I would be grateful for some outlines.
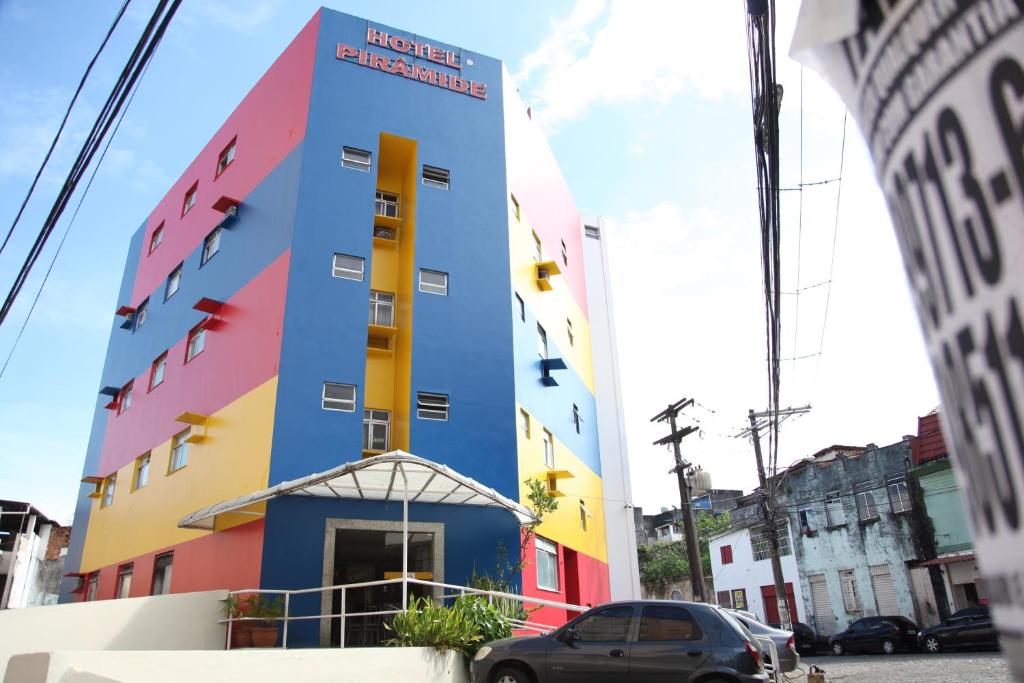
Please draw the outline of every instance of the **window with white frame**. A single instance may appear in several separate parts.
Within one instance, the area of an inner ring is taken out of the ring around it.
[[[152,364],[149,387],[150,391],[160,385],[164,380],[166,371],[167,359],[167,352],[165,352],[156,358]]]
[[[333,262],[332,273],[333,277],[358,281],[363,281],[365,272],[365,258],[343,254],[335,253],[333,256]]]
[[[750,538],[754,560],[759,561],[771,558],[770,541],[767,526],[764,525],[751,529]],[[791,555],[787,521],[778,519],[776,526],[776,536],[779,548],[779,556]]]
[[[568,265],[568,259],[567,246],[563,238],[561,241],[561,255],[564,265]]]
[[[148,483],[151,455],[149,452],[136,459],[134,471],[134,478],[132,490],[137,490],[145,487]]]
[[[364,413],[363,428],[363,450],[383,452],[389,450],[390,424],[390,412],[385,410],[365,409]]]
[[[809,508],[798,510],[798,516],[801,532],[807,533],[808,532],[814,531],[815,527],[813,519],[813,510]]]
[[[912,506],[907,481],[903,475],[897,475],[887,479],[887,490],[892,512],[897,514],[909,511]]]
[[[841,570],[839,573],[845,610],[848,612],[859,612],[862,608],[861,600],[854,571],[852,570]]]
[[[450,174],[448,170],[430,166],[424,165],[422,171],[422,182],[424,185],[441,189],[449,190]]]
[[[600,240],[600,231],[599,227],[586,225],[584,227],[585,235],[587,238]]]
[[[838,491],[826,493],[825,500],[826,521],[828,527],[834,527],[846,525],[845,513],[842,494]]]
[[[580,434],[582,429],[582,425],[583,421],[578,407],[576,404],[573,404],[573,421],[576,433]]]
[[[236,139],[232,139],[230,143],[226,146],[219,156],[216,170],[215,177],[219,177],[233,161],[235,157],[236,147]]]
[[[870,483],[855,486],[854,491],[859,521],[870,521],[878,518],[877,502]]]
[[[345,167],[363,171],[369,171],[371,164],[371,152],[347,146],[343,148],[341,163]]]
[[[396,240],[396,233],[395,229],[383,226],[374,226],[373,235],[375,238],[392,241]]]
[[[520,220],[521,216],[519,203],[514,195],[510,194],[511,201],[513,206],[513,211],[516,221]]]
[[[518,293],[514,293],[514,310],[516,314],[520,319],[520,320],[525,322],[525,306],[524,302],[522,298]]]
[[[107,507],[113,504],[116,487],[117,473],[115,472],[104,479],[102,490],[101,507]]]
[[[376,191],[375,212],[376,216],[395,218],[399,218],[399,198],[398,194],[378,190]]]
[[[128,598],[130,595],[133,572],[133,564],[119,566],[118,570],[117,581],[115,593],[115,599]]]
[[[186,359],[186,363],[191,361],[197,356],[202,353],[205,348],[205,339],[206,331],[204,326],[200,324],[191,331],[188,339]]]
[[[188,462],[188,446],[187,439],[190,434],[190,430],[185,430],[175,435],[172,440],[172,446],[168,469],[168,473],[173,473],[185,467]]]
[[[183,270],[183,264],[179,264],[168,276],[165,292],[165,301],[171,298],[180,288]]]
[[[537,326],[538,338],[538,352],[541,359],[548,359],[548,346],[547,335],[545,329],[538,322]]]
[[[449,398],[447,394],[443,394],[424,392],[418,392],[417,397],[417,418],[422,419],[444,421],[448,420],[449,416]]]
[[[137,331],[144,325],[148,318],[149,302],[148,298],[142,301],[136,309],[133,318],[134,326],[134,330]]]
[[[99,572],[93,572],[88,575],[86,582],[86,587],[85,602],[91,602],[96,600],[98,589]]]
[[[155,229],[151,235],[149,247],[149,253],[152,254],[160,245],[162,243],[164,227],[164,223],[162,221]]]
[[[579,503],[579,507],[580,525],[582,531],[587,531],[588,525],[588,518],[590,514],[583,499],[580,499]]]
[[[539,536],[535,536],[537,576],[537,588],[553,591],[559,591],[558,558],[557,544]]]
[[[356,385],[326,382],[323,384],[322,405],[323,409],[328,410],[346,412],[355,412],[357,395]]]
[[[371,290],[370,296],[369,313],[369,324],[390,327],[394,326],[394,294],[375,290]]]
[[[555,466],[554,451],[554,442],[553,437],[550,431],[544,428],[543,433],[543,438],[544,460],[546,467],[553,470]]]
[[[201,266],[206,264],[215,254],[219,252],[221,237],[221,228],[217,227],[212,230],[205,238],[201,259]]]
[[[543,249],[541,241],[539,237],[536,232],[532,232],[532,236],[534,244],[534,259],[539,262],[543,261]]]
[[[195,204],[197,199],[197,189],[198,183],[194,184],[186,194],[183,202],[182,213],[183,218],[192,208]]]
[[[170,593],[171,582],[173,563],[173,552],[155,556],[153,575],[151,586],[151,595],[165,595]]]
[[[121,390],[118,403],[118,414],[121,414],[125,412],[131,407],[133,398],[133,388],[134,382],[130,380]]]
[[[425,269],[420,269],[419,287],[419,291],[438,295],[447,296],[448,292],[448,273],[444,272]]]
[[[569,344],[570,346],[574,346],[574,342],[575,338],[573,324],[571,319],[567,318],[566,320],[567,324],[567,333]]]
[[[530,436],[530,416],[525,410],[521,409],[519,411],[519,428],[528,439]]]

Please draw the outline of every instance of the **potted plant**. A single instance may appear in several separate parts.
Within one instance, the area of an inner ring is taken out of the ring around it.
[[[252,635],[252,622],[237,619],[249,616],[249,599],[243,600],[234,594],[230,594],[224,601],[222,610],[225,619],[236,620],[231,623],[231,635],[229,649],[249,648],[253,646]]]
[[[280,627],[278,621],[284,614],[284,609],[282,601],[279,596],[268,596],[256,595],[249,599],[250,615],[259,620],[254,622],[252,629],[252,642],[254,647],[272,647],[276,645]]]

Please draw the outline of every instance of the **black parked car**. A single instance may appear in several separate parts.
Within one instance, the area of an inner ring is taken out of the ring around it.
[[[937,653],[945,649],[972,648],[983,649],[995,649],[999,647],[996,630],[987,606],[976,606],[956,612],[942,623],[925,629],[919,634],[918,639],[921,649],[929,653]]]
[[[706,604],[672,601],[636,601],[611,603],[592,609],[547,635],[500,640],[486,644],[475,656],[470,669],[472,683],[554,683],[573,682],[600,683],[672,681],[678,683],[697,680],[712,682],[765,683],[767,679],[757,643],[743,626]]]
[[[881,616],[877,617],[866,617],[855,621],[844,631],[830,637],[830,647],[834,656],[857,652],[868,652],[892,654],[898,651],[916,651],[918,628],[916,624],[907,618],[899,616]]]
[[[818,636],[811,627],[800,622],[793,622],[793,629],[796,651],[802,656],[812,656],[817,654],[818,650],[827,648],[828,644],[827,638],[822,638]]]

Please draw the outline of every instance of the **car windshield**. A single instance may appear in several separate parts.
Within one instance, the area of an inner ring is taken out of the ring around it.
[[[755,639],[749,629],[738,619],[724,610],[719,609],[717,611],[725,620],[732,627],[743,637],[751,642],[755,642]]]
[[[887,617],[887,620],[897,626],[903,628],[909,628],[916,629],[916,625],[910,620],[903,617]]]
[[[961,610],[951,615],[950,619],[988,617],[988,611],[986,607],[982,606],[975,606],[977,607],[972,607]]]

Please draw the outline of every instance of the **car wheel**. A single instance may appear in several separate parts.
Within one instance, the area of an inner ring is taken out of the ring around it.
[[[491,679],[492,683],[533,683],[528,674],[521,668],[514,666],[503,666],[494,672]]]
[[[934,654],[940,652],[942,648],[941,643],[938,638],[931,634],[930,636],[926,637],[923,644],[926,652]]]
[[[845,648],[842,642],[837,641],[832,643],[831,646],[832,654],[835,656],[841,656],[845,654]]]
[[[890,639],[884,639],[881,644],[882,654],[894,654],[896,651],[896,645],[894,641]]]

